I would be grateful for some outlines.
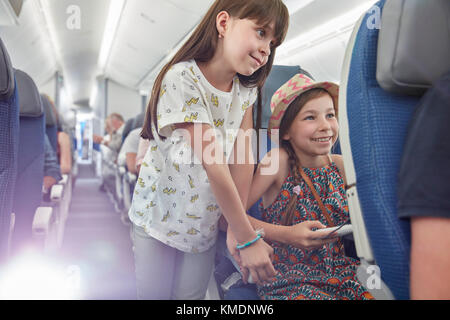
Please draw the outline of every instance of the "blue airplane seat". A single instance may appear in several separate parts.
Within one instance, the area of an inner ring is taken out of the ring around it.
[[[145,118],[145,113],[139,113],[134,119],[133,125],[133,129],[142,128],[144,124]]]
[[[32,225],[35,212],[41,203],[42,195],[43,174],[44,164],[44,151],[45,117],[42,102],[37,88],[33,80],[24,72],[19,70],[15,70],[15,74],[16,78],[20,103],[20,125],[19,148],[18,171],[14,195],[14,200],[13,211],[15,214],[15,227],[12,240],[12,246],[14,253],[31,243],[32,237]]]
[[[42,102],[45,116],[46,132],[52,147],[56,153],[58,141],[57,140],[57,134],[58,128],[57,119],[51,106],[47,96],[43,95],[40,95]]]
[[[1,39],[0,40],[0,182],[0,264],[7,259],[9,241],[12,209],[14,192],[17,170],[19,135],[19,113],[17,87],[15,80],[14,72],[9,55]]]
[[[271,116],[270,102],[273,95],[280,87],[282,85],[293,76],[298,73],[303,73],[310,77],[314,79],[307,71],[301,69],[300,66],[291,66],[273,65],[270,73],[268,77],[262,90],[262,128],[268,128],[268,123]],[[256,107],[254,111],[256,114]],[[256,115],[254,118],[256,119]]]
[[[101,152],[100,147],[101,146],[97,143],[93,143],[93,149],[99,152]],[[77,141],[75,137],[73,140],[73,145],[74,143],[75,150],[77,150]]]
[[[351,220],[354,227],[354,236],[357,253],[361,260],[361,265],[358,271],[358,277],[363,284],[374,269],[370,266],[378,265],[381,278],[381,286],[369,291],[378,299],[409,299],[409,266],[410,244],[410,221],[398,219],[396,185],[404,143],[406,137],[408,125],[419,99],[418,97],[402,95],[388,92],[381,88],[376,78],[379,31],[375,23],[378,12],[382,13],[386,0],[381,0],[364,15],[357,24],[350,41],[344,61],[339,102],[340,106],[341,144],[349,189],[347,191]]]
[[[129,133],[133,130],[133,126],[134,118],[129,118],[125,123],[122,135],[122,143],[124,142]]]
[[[124,142],[129,133],[135,129],[142,127],[144,122],[145,114],[146,113],[141,113],[139,114],[133,118],[131,118],[125,122],[125,124],[122,136],[122,142]]]

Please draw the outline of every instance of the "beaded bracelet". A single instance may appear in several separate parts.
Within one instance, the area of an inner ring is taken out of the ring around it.
[[[255,242],[261,238],[263,238],[265,235],[264,229],[262,228],[255,230],[255,232],[257,235],[258,236],[254,239],[245,244],[241,245],[237,245],[237,249],[242,249],[251,245]]]
[[[237,245],[236,248],[240,250],[250,246],[251,245],[261,238],[261,235],[259,234],[257,234],[256,238],[242,245]]]

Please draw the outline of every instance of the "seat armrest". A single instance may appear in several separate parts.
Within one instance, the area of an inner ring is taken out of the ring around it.
[[[38,207],[36,210],[33,220],[32,227],[32,233],[33,237],[41,237],[47,235],[49,232],[53,216],[53,208],[51,207]]]
[[[15,225],[15,213],[11,213],[10,219],[10,223],[8,236],[7,245],[7,257],[11,256],[10,255],[11,250],[12,236],[14,231]]]
[[[127,174],[127,179],[130,184],[134,184],[136,182],[137,178],[138,177],[134,174],[129,172]]]
[[[62,178],[58,183],[60,185],[66,185],[69,178],[70,177],[66,174],[64,174],[63,173]]]
[[[346,240],[353,241],[353,242],[355,241],[353,235],[353,233],[349,234],[348,234],[342,237],[342,238]]]
[[[55,184],[57,185],[53,185],[51,191],[50,196],[50,200],[53,202],[60,202],[63,196],[64,187],[63,185]]]

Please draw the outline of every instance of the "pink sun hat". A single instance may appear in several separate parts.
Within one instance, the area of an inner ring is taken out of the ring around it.
[[[271,108],[272,115],[269,121],[268,132],[269,138],[271,135],[271,129],[279,129],[284,114],[291,102],[292,102],[301,94],[309,90],[316,88],[321,88],[327,90],[333,100],[336,118],[338,114],[338,105],[339,87],[337,84],[330,82],[316,82],[304,74],[296,74],[276,91],[272,97],[270,106]]]

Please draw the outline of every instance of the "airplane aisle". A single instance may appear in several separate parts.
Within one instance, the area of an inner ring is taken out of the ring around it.
[[[120,216],[115,210],[106,193],[99,190],[100,179],[95,177],[94,167],[89,165],[79,165],[79,170],[73,194],[69,216],[67,222],[61,253],[65,262],[69,265],[77,265],[80,269],[82,299],[136,299],[136,290],[134,270],[134,259],[129,231],[129,227],[121,223]]]

